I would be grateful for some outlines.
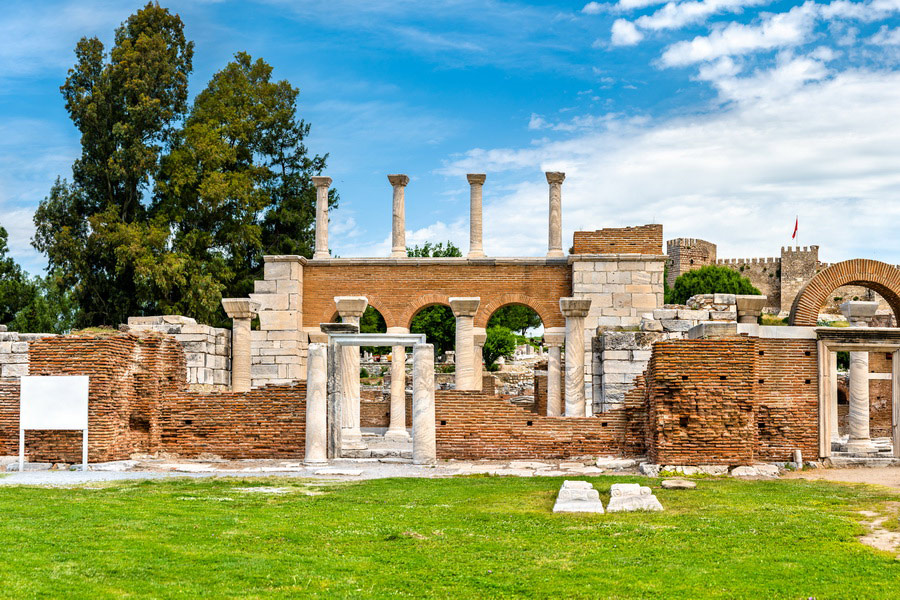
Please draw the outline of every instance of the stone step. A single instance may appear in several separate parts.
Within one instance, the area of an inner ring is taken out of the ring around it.
[[[849,456],[832,455],[831,459],[831,467],[836,468],[881,467],[891,467],[900,466],[900,459],[889,457],[871,457]]]
[[[373,458],[377,459],[384,458],[403,458],[412,459],[412,450],[398,449],[376,449],[352,450],[342,450],[341,455],[342,458],[358,459],[361,458]]]

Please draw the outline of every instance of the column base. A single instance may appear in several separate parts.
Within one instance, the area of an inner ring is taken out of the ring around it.
[[[564,251],[560,250],[552,250],[554,251],[549,251],[546,255],[546,257],[550,258],[554,258],[565,257]]]
[[[401,251],[397,250],[398,251],[392,251],[390,258],[406,258],[409,256],[408,255],[405,249]]]
[[[483,258],[487,255],[482,251],[471,251],[467,254],[467,258]]]
[[[402,429],[390,429],[385,433],[384,438],[386,441],[399,442],[409,442],[411,438],[407,430],[404,428]]]
[[[304,460],[303,463],[305,465],[315,467],[322,466],[326,466],[329,464],[328,460]]]
[[[846,452],[851,453],[862,453],[864,454],[877,453],[877,450],[872,440],[867,438],[868,439],[850,439],[846,446]]]
[[[315,259],[327,259],[331,258],[331,255],[327,252],[315,252],[312,258]]]
[[[348,450],[364,450],[369,448],[362,439],[362,435],[360,429],[356,428],[343,428],[341,434],[341,440],[342,438],[341,448]]]

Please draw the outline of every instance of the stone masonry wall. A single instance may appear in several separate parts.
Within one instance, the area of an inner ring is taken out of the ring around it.
[[[783,303],[781,297],[781,259],[772,257],[767,258],[729,259],[719,259],[716,263],[720,266],[724,266],[736,271],[742,276],[747,278],[762,294],[767,296],[766,310],[770,312],[779,312]]]
[[[222,387],[226,388],[230,386],[231,352],[231,330],[223,328],[217,328],[197,323],[194,319],[178,315],[164,315],[166,316],[129,317],[127,325],[120,326],[121,331],[137,333],[154,332],[170,335],[180,342],[185,352],[186,364],[186,378],[189,385]]]
[[[299,256],[264,256],[264,279],[254,281],[254,293],[250,294],[250,299],[259,302],[259,329],[251,332],[251,386],[256,387],[272,384],[286,384],[306,377],[305,365],[308,336],[302,329],[304,268],[305,260]],[[330,317],[318,322],[330,322]]]
[[[40,333],[23,333],[6,331],[6,326],[0,326],[0,377],[17,377],[29,374],[29,345],[35,341],[47,337],[51,337],[56,334]]]
[[[716,264],[716,245],[701,239],[689,238],[678,238],[667,241],[667,257],[668,275],[667,282],[670,287],[674,286],[675,279],[682,274],[709,265]]]
[[[574,231],[572,254],[648,254],[655,255],[662,252],[663,238],[663,229],[661,224],[650,224],[641,226],[620,228],[608,228],[595,231]]]

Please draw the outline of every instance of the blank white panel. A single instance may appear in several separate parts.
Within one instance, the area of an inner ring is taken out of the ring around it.
[[[88,398],[89,376],[22,376],[21,380],[20,399],[20,429],[55,430],[84,430],[88,428]]]

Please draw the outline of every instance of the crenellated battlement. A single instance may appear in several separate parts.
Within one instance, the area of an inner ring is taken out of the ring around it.
[[[752,258],[738,258],[718,259],[716,262],[717,265],[726,266],[753,265],[771,265],[780,264],[782,258],[778,257],[754,257]]]
[[[781,247],[781,251],[782,255],[787,254],[799,254],[818,253],[819,247],[818,245],[810,245],[812,246],[794,247],[789,246],[785,247]]]
[[[710,242],[697,238],[676,238],[667,241],[667,249],[690,247],[698,245],[714,245]]]

